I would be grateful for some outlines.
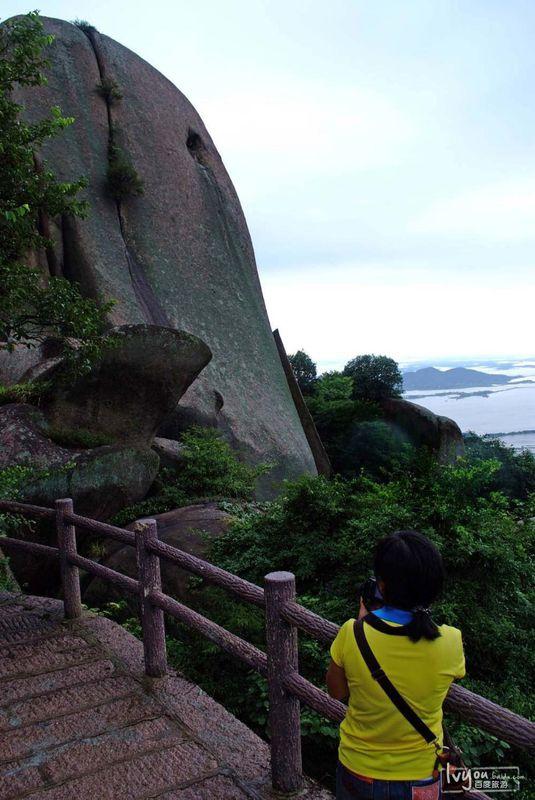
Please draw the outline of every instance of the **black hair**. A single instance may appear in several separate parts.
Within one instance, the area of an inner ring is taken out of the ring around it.
[[[442,557],[437,547],[422,533],[412,530],[397,531],[378,542],[375,552],[374,565],[376,577],[384,581],[384,599],[387,604],[400,608],[413,611],[413,619],[407,626],[407,634],[414,643],[423,637],[430,640],[438,638],[441,634],[431,617],[428,606],[439,596],[443,588],[444,576]]]

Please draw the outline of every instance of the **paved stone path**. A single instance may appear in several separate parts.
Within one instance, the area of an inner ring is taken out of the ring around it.
[[[91,800],[144,800],[150,798],[165,800],[263,800],[274,796],[270,788],[268,748],[266,744],[197,687],[174,673],[163,679],[151,680],[144,677],[141,644],[114,622],[90,614],[73,624],[62,621],[62,607],[59,601],[0,593],[0,800]],[[332,796],[309,781],[298,797],[308,800],[328,800]]]

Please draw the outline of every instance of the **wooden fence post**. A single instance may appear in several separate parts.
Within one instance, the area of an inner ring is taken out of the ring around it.
[[[73,512],[73,503],[71,498],[55,500],[57,541],[60,555],[60,566],[63,591],[64,613],[66,619],[75,619],[81,617],[82,610],[79,572],[78,567],[69,562],[69,557],[77,554],[75,526],[64,519],[64,512]]]
[[[160,557],[147,549],[147,544],[158,540],[157,524],[154,519],[139,520],[135,527],[138,577],[140,589],[141,617],[146,675],[153,677],[163,677],[167,671],[164,613],[161,609],[154,606],[149,599],[149,594],[152,590],[161,591]]]
[[[272,782],[275,790],[288,793],[298,791],[302,783],[301,736],[300,727],[300,701],[285,690],[283,684],[284,677],[298,669],[297,629],[283,620],[280,615],[280,608],[288,601],[295,600],[295,576],[288,572],[274,572],[265,576],[266,637],[267,649],[267,664],[269,703],[269,731],[270,735]]]

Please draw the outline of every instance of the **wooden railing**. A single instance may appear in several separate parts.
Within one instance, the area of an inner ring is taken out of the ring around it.
[[[9,537],[0,537],[0,548],[8,552],[22,550],[34,555],[58,558],[61,572],[65,618],[76,619],[82,615],[82,606],[79,573],[80,569],[138,597],[140,607],[146,675],[156,678],[164,676],[167,670],[164,612],[199,632],[224,650],[267,678],[269,699],[269,721],[272,779],[274,789],[286,793],[298,791],[302,782],[300,719],[300,701],[330,720],[339,723],[345,716],[346,706],[330,697],[299,674],[297,629],[324,643],[330,644],[338,632],[338,626],[311,612],[296,602],[295,576],[288,572],[272,572],[266,576],[263,589],[204,560],[159,541],[156,521],[150,518],[136,522],[134,532],[75,514],[71,499],[59,499],[53,509],[9,501],[0,501],[0,510],[32,518],[44,518],[56,521],[57,547]],[[226,590],[242,600],[265,609],[266,629],[266,653],[162,592],[160,565],[162,558]],[[519,748],[535,752],[535,724],[524,718],[458,685],[452,684],[444,704],[445,709],[455,712],[472,724]],[[76,527],[136,547],[138,575],[136,580],[77,553]],[[480,799],[486,795],[472,791],[465,796]]]

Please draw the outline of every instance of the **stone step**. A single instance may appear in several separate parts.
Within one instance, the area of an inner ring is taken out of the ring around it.
[[[28,638],[50,633],[56,631],[60,632],[64,630],[57,619],[53,619],[29,612],[20,611],[15,613],[2,614],[2,618],[0,618],[0,644],[2,645],[6,642],[16,642]]]
[[[154,797],[166,790],[177,788],[182,784],[215,772],[217,768],[217,762],[198,745],[192,742],[181,742],[165,749],[161,745],[154,752],[117,764],[81,778],[75,778],[53,788],[38,790],[29,796],[29,800],[72,800],[76,798],[87,800],[94,797],[100,800],[145,800],[149,797]]]
[[[84,737],[94,737],[111,730],[118,729],[160,715],[155,713],[153,701],[135,694],[108,701],[84,711],[75,711],[71,714],[59,718],[46,721],[30,727],[16,728],[1,735],[0,740],[0,762],[37,754],[44,749],[56,747]]]
[[[17,678],[3,682],[0,689],[0,705],[3,706],[11,704],[16,701],[23,701],[44,693],[104,678],[113,674],[115,668],[111,661],[103,659],[81,665],[69,667],[28,677]]]
[[[71,781],[112,765],[155,750],[159,746],[167,748],[174,744],[178,744],[183,738],[169,719],[161,718],[144,721],[95,736],[88,736],[54,748],[41,751],[36,755],[10,762],[0,767],[0,800],[11,800],[31,791],[48,788],[67,780]]]
[[[98,653],[101,657],[101,651],[94,647],[90,647],[86,641],[80,637],[60,635],[59,636],[32,642],[2,644],[0,652],[0,678],[29,675],[52,670],[86,660]]]
[[[131,678],[124,676],[111,676],[106,678],[82,685],[55,691],[27,700],[18,701],[5,708],[0,708],[0,731],[36,723],[70,714],[101,704],[108,700],[117,698],[130,694],[136,694],[141,697],[139,685]]]
[[[182,788],[174,789],[159,796],[158,800],[248,800],[252,796],[244,792],[237,786],[231,778],[221,775],[216,775]]]

